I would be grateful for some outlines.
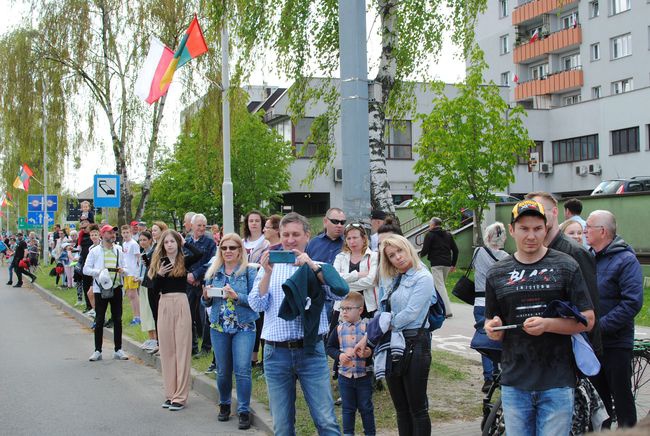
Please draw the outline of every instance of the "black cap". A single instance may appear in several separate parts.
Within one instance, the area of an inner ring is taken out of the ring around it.
[[[371,219],[385,220],[387,216],[386,212],[379,210],[372,210],[371,213]]]

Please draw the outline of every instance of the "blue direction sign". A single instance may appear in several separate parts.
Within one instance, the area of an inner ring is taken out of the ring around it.
[[[120,208],[120,175],[94,175],[94,207]]]
[[[28,212],[43,212],[43,195],[28,195]],[[58,195],[47,195],[47,212],[54,212],[58,211]]]
[[[38,227],[42,227],[44,220],[44,215],[42,211],[38,212],[28,211],[27,220],[27,224],[29,228]],[[48,212],[48,225],[54,225],[54,212]]]

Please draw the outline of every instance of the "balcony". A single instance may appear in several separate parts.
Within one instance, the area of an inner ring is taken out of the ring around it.
[[[533,0],[515,8],[512,14],[512,24],[517,25],[535,18],[543,14],[547,14],[576,3],[579,0]]]
[[[561,93],[577,89],[583,86],[584,81],[582,69],[575,69],[561,72],[549,75],[542,79],[535,80],[519,83],[515,90],[515,101],[521,101],[526,100],[532,97],[542,95]]]
[[[513,55],[513,60],[515,64],[529,63],[533,62],[550,53],[556,53],[566,49],[579,46],[582,42],[582,37],[581,26],[565,29],[553,33],[532,43],[527,42],[514,48]]]

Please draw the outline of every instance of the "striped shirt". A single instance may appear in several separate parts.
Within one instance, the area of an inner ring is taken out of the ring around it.
[[[265,274],[265,270],[261,267],[255,279],[253,288],[248,297],[249,306],[256,312],[266,312],[261,337],[262,339],[277,342],[298,340],[304,338],[304,330],[302,317],[298,316],[295,320],[287,321],[278,316],[280,306],[285,296],[281,285],[297,271],[299,267],[292,264],[274,264],[268,291],[263,297],[259,295],[259,284]],[[324,306],[320,315],[318,334],[323,335],[329,332],[329,326],[326,311],[326,306]],[[327,299],[338,300],[344,298],[331,293],[328,286],[323,286]]]

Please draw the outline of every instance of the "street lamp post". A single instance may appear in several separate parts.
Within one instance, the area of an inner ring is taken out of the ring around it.
[[[224,172],[222,188],[222,195],[223,229],[224,233],[231,233],[235,232],[234,225],[233,186],[231,178],[230,134],[230,109],[228,92],[230,87],[229,80],[229,38],[227,26],[227,17],[224,12],[221,35],[222,65],[222,122],[223,158]]]

